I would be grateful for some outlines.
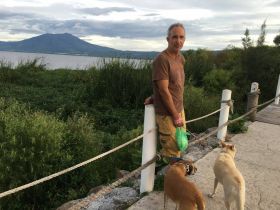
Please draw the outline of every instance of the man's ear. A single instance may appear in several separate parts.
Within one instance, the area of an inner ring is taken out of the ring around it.
[[[167,43],[169,41],[169,37],[166,37]]]

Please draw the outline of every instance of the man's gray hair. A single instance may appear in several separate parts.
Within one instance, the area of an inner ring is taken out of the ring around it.
[[[171,25],[170,25],[167,32],[167,36],[169,36],[172,29],[176,27],[180,27],[184,29],[185,32],[185,30],[184,25],[181,23],[175,23]]]

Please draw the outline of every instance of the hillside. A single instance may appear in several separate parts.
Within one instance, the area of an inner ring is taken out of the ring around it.
[[[73,35],[68,33],[60,34],[51,34],[47,33],[31,38],[20,41],[12,42],[0,42],[0,51],[30,52],[35,53],[42,53],[61,54],[82,55],[86,55],[100,57],[110,57],[133,58],[153,58],[157,52],[128,51],[123,51],[111,48],[88,43],[88,42],[84,41]]]

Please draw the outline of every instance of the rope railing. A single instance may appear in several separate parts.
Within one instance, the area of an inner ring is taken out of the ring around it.
[[[157,128],[155,128],[148,131],[148,132],[137,137],[129,141],[110,150],[97,156],[85,161],[73,166],[56,173],[52,174],[48,176],[37,180],[32,182],[13,189],[0,193],[0,198],[2,198],[9,195],[20,191],[26,189],[44,182],[52,179],[59,176],[74,170],[80,167],[88,164],[99,159],[112,153],[130,144],[135,142],[151,132]]]
[[[99,191],[95,194],[87,197],[87,198],[71,207],[70,210],[78,210],[84,208],[91,202],[95,200],[99,197],[108,193],[121,184],[137,174],[142,170],[150,165],[156,161],[156,157],[154,157],[154,158],[135,170],[127,175]],[[241,116],[232,120],[228,121],[217,128],[208,134],[207,134],[196,140],[188,144],[191,146],[198,143],[216,133],[221,129],[226,126],[242,119],[250,114],[260,107],[268,104],[272,102],[276,97],[268,101],[253,108],[249,111]],[[219,109],[207,115],[209,116],[221,110],[222,109]],[[203,118],[201,117],[202,119],[206,117],[204,115]],[[195,119],[196,120],[199,118]]]
[[[32,182],[10,190],[0,193],[0,198],[1,198],[31,187],[39,184],[69,172],[99,159],[112,153],[132,143],[133,143],[142,138],[146,135],[150,133],[157,128],[153,128],[146,133],[139,136],[129,141],[110,150],[95,157],[66,169],[48,176]],[[89,202],[90,202],[100,196],[107,193],[113,187],[117,186],[132,177],[151,164],[157,160],[155,156],[153,159],[144,164],[140,167],[121,179],[113,183],[99,192],[93,196],[91,196]],[[258,108],[265,105],[270,103],[274,100],[280,96],[280,93],[279,95],[268,101],[253,108],[249,111],[241,116],[232,120],[228,121],[217,128],[211,132],[190,143],[189,142],[189,146],[196,144],[216,133],[221,129],[226,126],[235,122],[247,116],[253,112]],[[220,109],[208,114],[198,118],[187,121],[185,122],[188,123],[200,120],[215,114],[224,108],[220,108]],[[74,209],[77,207],[73,208]]]
[[[105,187],[96,193],[92,195],[89,196],[83,200],[69,208],[69,210],[77,210],[83,208],[85,208],[91,202],[97,199],[97,198],[106,194],[113,190],[114,188],[125,182],[129,179],[135,176],[139,175],[140,172],[147,167],[153,163],[157,160],[157,156],[156,156],[144,164],[140,167],[131,172],[120,179]]]
[[[198,139],[194,140],[193,142],[189,143],[189,146],[196,144],[218,132],[221,129],[228,125],[236,122],[240,120],[254,112],[258,108],[266,105],[270,103],[275,100],[275,98],[279,97],[280,95],[279,93],[279,95],[270,100],[259,105],[250,109],[251,110],[242,115],[232,120],[230,120],[216,128],[216,129],[207,134],[203,136]]]
[[[186,124],[200,120],[206,118],[219,112],[223,109],[225,108],[220,108],[220,109],[213,111],[213,112],[203,116],[190,120],[185,121]]]
[[[142,138],[149,133],[156,129],[157,128],[155,128],[150,130],[145,134],[143,134],[127,142],[108,151],[90,159],[73,166],[58,172],[42,178],[24,185],[20,186],[4,192],[0,193],[0,199],[7,196],[23,190],[29,188],[47,181],[72,171],[78,168],[88,164],[97,160],[114,152],[128,145],[133,143],[138,140]],[[194,121],[196,121],[200,119],[206,118],[206,117],[214,114],[220,111],[222,109],[220,109],[211,113],[200,118],[194,119],[187,122]]]
[[[200,117],[190,120],[185,121],[186,125],[187,124],[191,122],[193,122],[206,118],[219,112],[228,107],[223,107],[223,108],[218,109],[210,113]],[[229,100],[227,101],[222,101],[222,103],[227,103],[228,106],[230,106],[231,110],[233,110],[233,100]]]
[[[154,157],[154,158],[143,165],[134,171],[130,173],[124,177],[120,179],[93,195],[78,203],[70,208],[72,210],[77,210],[83,208],[89,204],[91,202],[98,198],[98,197],[108,193],[114,188],[118,186],[122,183],[126,181],[130,178],[132,177],[151,164],[156,161],[156,157]],[[272,102],[276,97],[272,99],[251,109],[251,110],[239,117],[232,120],[228,121],[217,128],[208,134],[207,134],[196,140],[190,143],[189,146],[191,146],[198,143],[216,133],[221,129],[226,126],[242,119],[247,116],[253,112],[259,107],[263,106]],[[214,114],[221,110],[222,109],[219,109],[207,115],[209,116]],[[201,118],[201,119],[205,118],[205,116],[199,118]],[[193,119],[195,120],[199,119],[197,118],[198,119]]]

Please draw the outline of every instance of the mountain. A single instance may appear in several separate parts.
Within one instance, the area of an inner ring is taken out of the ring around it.
[[[111,48],[88,43],[71,34],[67,33],[61,34],[50,34],[48,33],[20,41],[12,42],[4,42],[0,41],[0,51],[30,52],[35,53],[65,54],[76,55],[84,55],[100,57],[109,57],[132,58],[136,58],[151,59],[158,53],[153,51],[148,52],[138,51],[124,51]]]

